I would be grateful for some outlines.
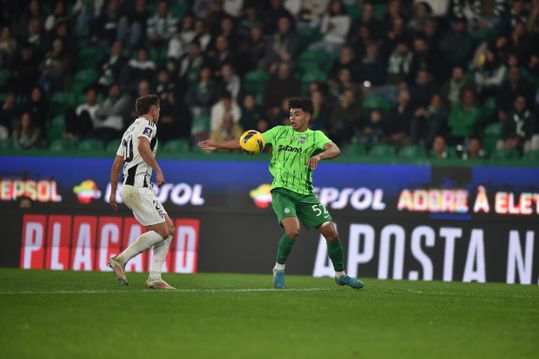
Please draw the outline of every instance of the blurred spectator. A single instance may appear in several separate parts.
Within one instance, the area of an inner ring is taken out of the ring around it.
[[[274,34],[270,36],[263,63],[263,69],[269,69],[271,73],[275,73],[280,62],[290,62],[295,58],[299,51],[299,39],[295,30],[291,26],[291,20],[286,16],[281,16],[278,21],[278,31]]]
[[[226,0],[228,1],[224,1],[223,6],[224,11],[229,15],[235,18],[236,18],[240,15],[244,2],[244,0]]]
[[[208,15],[204,17],[208,26],[209,31],[214,37],[220,34],[221,22],[224,18],[228,16],[224,10],[223,4],[223,0],[214,0],[210,3]]]
[[[323,15],[320,30],[324,37],[320,41],[310,45],[309,50],[322,50],[330,54],[336,52],[344,43],[350,27],[351,21],[350,17],[346,12],[343,4],[341,0],[331,0],[328,9],[329,11]]]
[[[212,78],[212,72],[210,66],[204,66],[200,69],[198,80],[190,85],[185,97],[185,102],[190,106],[193,117],[206,116],[210,114],[210,108],[215,101],[216,93],[216,86],[214,81]]]
[[[434,78],[438,80],[442,80],[444,76],[444,73],[439,64],[443,62],[435,53],[435,49],[431,50],[427,41],[422,37],[419,36],[414,39],[413,44],[413,57],[410,68],[410,79],[415,79],[419,70],[427,70]]]
[[[349,142],[353,135],[358,125],[360,119],[359,116],[360,110],[353,90],[348,89],[344,91],[343,95],[335,106],[329,120],[329,124],[328,128],[329,136],[336,144],[341,145]]]
[[[499,90],[498,95],[497,104],[503,113],[507,113],[511,108],[517,96],[521,95],[525,97],[527,103],[533,103],[535,92],[534,86],[524,79],[521,74],[520,69],[516,66],[509,67],[508,75],[508,79],[503,82]]]
[[[180,138],[189,138],[191,134],[191,120],[188,112],[187,112],[174,91],[170,91],[163,94],[160,104],[161,109],[160,112],[159,124],[157,127],[157,135],[160,140],[164,142]]]
[[[24,108],[30,115],[32,119],[33,124],[42,130],[42,133],[45,129],[48,112],[48,104],[45,99],[43,93],[42,89],[38,86],[34,86],[30,93],[30,97],[28,101],[24,106]]]
[[[411,103],[410,93],[406,90],[400,90],[398,97],[398,103],[394,108],[390,110],[387,119],[387,134],[389,137],[389,142],[400,146],[406,144],[411,127],[412,119],[414,115],[414,110]]]
[[[528,18],[528,12],[525,7],[524,0],[511,0],[511,6],[510,11],[506,11],[502,16],[502,31],[507,34],[514,30],[515,26],[520,22],[526,23]]]
[[[31,44],[37,53],[42,54],[46,52],[48,43],[46,37],[43,33],[41,20],[34,18],[30,20],[30,26],[28,36],[26,40],[29,44]]]
[[[157,82],[155,89],[156,93],[160,98],[161,102],[166,100],[168,96],[168,93],[176,91],[176,87],[174,81],[171,81],[169,72],[164,67],[158,71]]]
[[[249,93],[244,96],[243,103],[241,108],[241,112],[240,125],[243,129],[248,130],[253,129],[257,129],[259,121],[264,120],[264,114],[263,110],[260,106],[256,104],[255,96]]]
[[[321,17],[322,17],[328,8],[329,0],[305,0],[301,2],[301,6],[299,12],[296,17],[301,25],[299,26],[305,26],[314,27],[319,25]]]
[[[263,27],[262,20],[258,12],[256,7],[251,3],[246,3],[243,9],[243,12],[239,19],[239,25],[238,30],[239,34],[243,36],[243,37],[247,37],[253,27],[258,26],[262,29],[263,34]]]
[[[537,123],[537,119],[533,113],[528,107],[526,98],[520,94],[515,99],[513,108],[506,120],[503,123],[503,127],[502,131],[504,143],[504,147],[508,149],[517,149],[526,151],[529,150],[531,143],[530,144],[531,137],[538,131]]]
[[[38,0],[32,0],[24,3],[28,4],[27,7],[20,17],[19,19],[15,19],[16,23],[15,28],[15,33],[22,37],[27,36],[32,25],[31,24],[32,20],[36,20],[41,23],[46,20],[43,14]]]
[[[496,95],[498,90],[501,85],[507,70],[504,64],[500,62],[496,53],[489,47],[480,58],[475,66],[475,74],[474,72],[476,87],[480,94],[484,97],[491,97]]]
[[[127,61],[123,54],[123,45],[121,41],[115,41],[112,46],[110,56],[102,61],[98,67],[101,71],[101,74],[98,80],[98,84],[105,89],[109,90],[108,89],[112,83],[120,82],[119,81],[120,74],[125,65]]]
[[[248,37],[240,43],[238,51],[238,59],[240,66],[239,70],[243,73],[257,69],[262,66],[261,62],[264,58],[267,46],[267,42],[264,36],[262,26],[259,24],[254,24],[249,31]]]
[[[211,131],[210,138],[214,140],[224,140],[234,138],[238,138],[242,135],[242,130],[239,124],[241,116],[241,110],[237,103],[233,101],[230,93],[225,92],[220,96],[220,100],[211,108]]]
[[[342,97],[345,91],[349,90],[353,91],[356,97],[359,93],[357,85],[352,81],[352,76],[350,70],[347,68],[342,68],[339,72],[338,76],[338,80],[330,83],[329,91],[331,96],[336,100],[340,100]]]
[[[66,2],[61,0],[56,2],[53,12],[45,19],[44,27],[47,32],[51,32],[56,26],[60,22],[66,21],[68,18],[66,8]]]
[[[14,147],[18,149],[34,149],[40,147],[41,143],[41,137],[42,133],[38,126],[33,123],[31,115],[27,112],[23,112],[19,122],[16,126],[12,134],[13,142]]]
[[[264,14],[264,28],[266,34],[273,34],[277,32],[282,26],[277,23],[281,22],[281,18],[286,17],[289,21],[291,27],[294,20],[293,16],[283,5],[283,0],[270,0],[270,7],[269,11]]]
[[[367,45],[366,52],[365,56],[361,59],[360,66],[360,80],[367,86],[377,86],[382,85],[386,77],[387,63],[379,55],[379,48],[378,43],[372,42]],[[366,81],[369,84],[365,84]]]
[[[443,100],[446,105],[453,107],[459,105],[461,100],[463,90],[472,86],[472,83],[466,78],[464,68],[460,66],[457,66],[452,69],[452,74],[450,80],[442,87],[441,94]]]
[[[480,123],[481,117],[481,111],[478,106],[476,100],[476,96],[474,90],[469,88],[463,90],[462,99],[462,103],[457,105],[453,106],[449,114],[448,120],[448,124],[450,128],[453,141],[460,143],[464,138],[474,134],[477,129],[477,127]]]
[[[297,95],[300,90],[300,82],[292,76],[292,70],[289,63],[284,62],[279,65],[277,74],[273,75],[268,81],[264,90],[264,104],[266,107],[268,113],[268,117],[273,118],[278,111],[283,99]]]
[[[445,138],[441,135],[437,135],[433,140],[432,145],[431,157],[435,158],[444,159],[450,158],[449,152],[448,152]]]
[[[132,106],[130,97],[122,94],[120,86],[117,84],[113,84],[110,88],[108,96],[103,102],[99,103],[95,113],[96,120],[94,124],[94,130],[89,136],[99,138],[106,143],[121,136],[121,130],[123,129]]]
[[[466,160],[479,159],[483,159],[487,156],[482,146],[481,139],[477,136],[471,136],[467,139],[466,150],[462,154],[462,159]]]
[[[385,57],[390,56],[399,43],[409,43],[409,35],[407,31],[405,21],[403,17],[398,17],[393,19],[390,29],[384,34],[382,49],[382,52]]]
[[[238,43],[238,35],[236,31],[236,26],[234,20],[230,16],[226,16],[221,19],[220,28],[218,32],[219,36],[223,36],[226,38],[231,49],[237,49]]]
[[[373,3],[367,1],[363,4],[360,17],[355,20],[350,28],[349,36],[348,38],[349,42],[355,42],[360,36],[361,38],[360,32],[362,27],[366,28],[374,40],[380,38],[382,27],[381,22],[375,16],[375,11]]]
[[[9,90],[5,92],[5,97],[2,106],[0,114],[0,125],[4,126],[7,130],[11,133],[15,126],[15,122],[20,114],[21,109],[19,107],[16,103],[16,96],[15,92]]]
[[[413,16],[409,22],[409,26],[412,31],[416,33],[420,33],[424,32],[427,21],[431,18],[432,10],[430,4],[426,1],[419,1],[415,3],[413,9]]]
[[[61,40],[57,38],[53,41],[52,46],[44,61],[40,66],[41,72],[42,74],[39,80],[39,84],[43,89],[46,95],[49,96],[54,91],[64,88],[67,81],[67,75],[71,69],[71,59],[70,54],[65,51]]]
[[[433,16],[445,16],[448,14],[449,10],[449,6],[451,2],[450,0],[416,0],[413,2],[417,4],[421,2],[428,4],[428,7],[430,7],[430,14]],[[455,0],[454,3],[461,1],[462,0]],[[476,0],[472,0],[472,1],[477,2]]]
[[[178,67],[178,74],[181,79],[185,80],[190,83],[196,82],[201,68],[204,62],[204,59],[201,50],[200,45],[197,41],[193,41],[189,46],[188,54],[183,55],[179,62]]]
[[[330,111],[329,107],[323,93],[319,90],[316,90],[309,94],[313,104],[314,111],[311,117],[310,124],[310,128],[316,130],[326,130],[329,123]]]
[[[147,20],[147,38],[155,47],[160,47],[168,43],[168,42],[176,32],[178,20],[169,10],[167,0],[160,0],[157,5],[157,12]]]
[[[384,18],[382,27],[386,30],[391,29],[392,26],[395,19],[404,17],[405,16],[402,2],[399,0],[389,0],[388,3],[387,8],[387,12]]]
[[[199,43],[200,47],[203,52],[206,51],[206,50],[208,46],[211,41],[212,37],[207,30],[206,22],[202,19],[197,19],[195,22],[195,35],[193,39],[193,41],[197,41]]]
[[[270,120],[269,126],[272,127],[282,125],[290,125],[289,118],[288,98],[283,98],[281,101],[280,107],[276,109],[272,117],[269,117],[269,122]]]
[[[414,107],[420,107],[427,108],[431,101],[432,94],[435,93],[436,89],[428,71],[425,69],[420,69],[417,73],[416,78],[414,83],[411,87],[411,91],[412,101]]]
[[[11,30],[9,26],[4,26],[1,31],[0,38],[0,66],[7,67],[11,64],[15,57],[15,52],[17,47],[17,43],[15,39],[12,34]]]
[[[137,97],[140,97],[149,95],[152,91],[150,84],[148,80],[141,80],[137,85]]]
[[[74,110],[72,109],[67,111],[65,117],[65,132],[68,138],[81,139],[86,137],[93,130],[94,126],[99,124],[95,114],[98,108],[97,101],[97,92],[95,88],[91,87],[86,89],[85,93],[86,101],[85,103],[81,104]]]
[[[117,39],[118,30],[120,19],[120,5],[119,0],[109,0],[104,11],[103,11],[91,21],[91,43],[104,50],[109,48],[112,43]]]
[[[241,86],[241,81],[238,75],[236,75],[234,68],[231,63],[224,63],[221,68],[220,73],[221,75],[218,92],[221,93],[225,92],[225,91],[230,93],[233,101],[238,103],[238,97],[240,92]]]
[[[357,138],[359,143],[365,144],[369,146],[373,144],[377,143],[384,137],[385,131],[385,124],[382,112],[378,109],[373,109],[369,114],[367,120],[362,122],[359,130],[357,134]]]
[[[168,49],[167,53],[169,58],[173,58],[175,60],[179,60],[183,55],[187,53],[189,45],[193,40],[195,36],[194,26],[195,24],[195,19],[193,13],[188,13],[183,17],[180,29],[176,33],[170,40],[168,45]]]
[[[145,37],[146,33],[146,25],[148,21],[149,15],[147,8],[146,0],[136,0],[133,7],[130,7],[122,16],[118,25],[117,39],[125,43],[130,47],[138,46]]]
[[[349,46],[343,46],[339,52],[339,56],[334,63],[329,74],[329,79],[334,81],[338,81],[339,74],[341,69],[345,68],[349,69],[354,80],[358,80],[360,74],[365,76],[365,72],[361,72],[361,64],[356,60],[354,50]]]
[[[410,73],[412,60],[413,60],[413,54],[410,50],[406,42],[400,41],[396,46],[394,51],[390,55],[388,64],[387,73],[387,77],[386,82],[394,84],[406,79]]]
[[[420,107],[415,110],[413,120],[412,118],[410,133],[411,141],[416,144],[430,144],[438,133],[443,133],[446,131],[448,111],[444,106],[440,94],[433,94],[430,101],[430,105],[427,107]]]
[[[358,29],[356,34],[348,42],[352,45],[356,55],[359,57],[361,57],[365,55],[366,48],[369,43],[378,41],[372,37],[371,31],[369,27],[365,25],[361,25]]]
[[[227,38],[221,34],[220,36],[216,37],[214,46],[208,50],[208,55],[207,60],[211,65],[215,75],[220,76],[221,67],[226,63],[235,63],[235,57],[229,43]]]
[[[439,46],[439,50],[444,60],[449,68],[453,68],[455,66],[466,66],[473,52],[473,40],[467,29],[467,23],[465,18],[458,18],[450,31],[446,32]]]
[[[145,48],[139,48],[136,53],[136,57],[129,60],[126,67],[124,68],[124,72],[122,75],[122,83],[125,88],[130,91],[134,90],[137,83],[143,80],[151,81],[155,75],[156,69],[156,65],[154,61],[149,58],[148,50]]]

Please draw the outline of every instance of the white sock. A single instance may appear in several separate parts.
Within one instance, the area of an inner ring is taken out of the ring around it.
[[[339,278],[340,278],[346,275],[347,274],[343,271],[341,272],[336,272],[336,277]]]
[[[172,241],[172,235],[163,241],[154,245],[153,250],[153,255],[152,260],[150,265],[150,269],[149,280],[156,280],[161,278],[161,273],[163,265],[166,259],[167,254],[169,249],[170,242]]]
[[[282,264],[276,263],[274,267],[274,270],[285,270],[285,264]]]
[[[118,255],[117,259],[120,263],[124,265],[132,258],[163,240],[163,238],[156,232],[152,230],[145,233],[138,237],[136,241],[134,242],[119,255]]]

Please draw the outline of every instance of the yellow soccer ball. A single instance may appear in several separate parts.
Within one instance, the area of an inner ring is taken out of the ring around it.
[[[243,150],[247,153],[251,155],[258,154],[264,150],[265,143],[262,135],[260,132],[253,130],[249,130],[244,132],[240,138],[240,145]]]

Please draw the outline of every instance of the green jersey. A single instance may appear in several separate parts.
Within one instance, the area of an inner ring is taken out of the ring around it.
[[[272,158],[269,166],[269,170],[273,178],[272,189],[277,188],[284,188],[303,195],[307,195],[313,193],[312,177],[312,170],[308,167],[308,162],[315,152],[321,151],[327,143],[333,142],[321,131],[315,131],[308,129],[304,132],[297,132],[290,126],[277,126],[263,133],[263,137],[266,144],[271,144],[273,148],[272,153]]]

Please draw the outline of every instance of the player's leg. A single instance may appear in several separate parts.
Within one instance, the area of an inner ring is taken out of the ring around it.
[[[175,231],[175,228],[170,218],[167,214],[165,217],[165,225],[168,235],[168,237],[163,241],[158,243],[153,246],[153,255],[152,260],[150,266],[150,271],[148,279],[146,282],[146,286],[149,288],[160,289],[176,289],[167,283],[161,278],[162,268],[167,256],[170,244],[173,238],[173,235]]]
[[[359,289],[364,286],[361,281],[350,277],[344,272],[344,252],[342,242],[341,242],[337,231],[333,222],[325,222],[318,227],[319,232],[323,235],[326,240],[328,255],[332,262],[335,272],[335,280],[338,285],[347,285],[353,288]]]

